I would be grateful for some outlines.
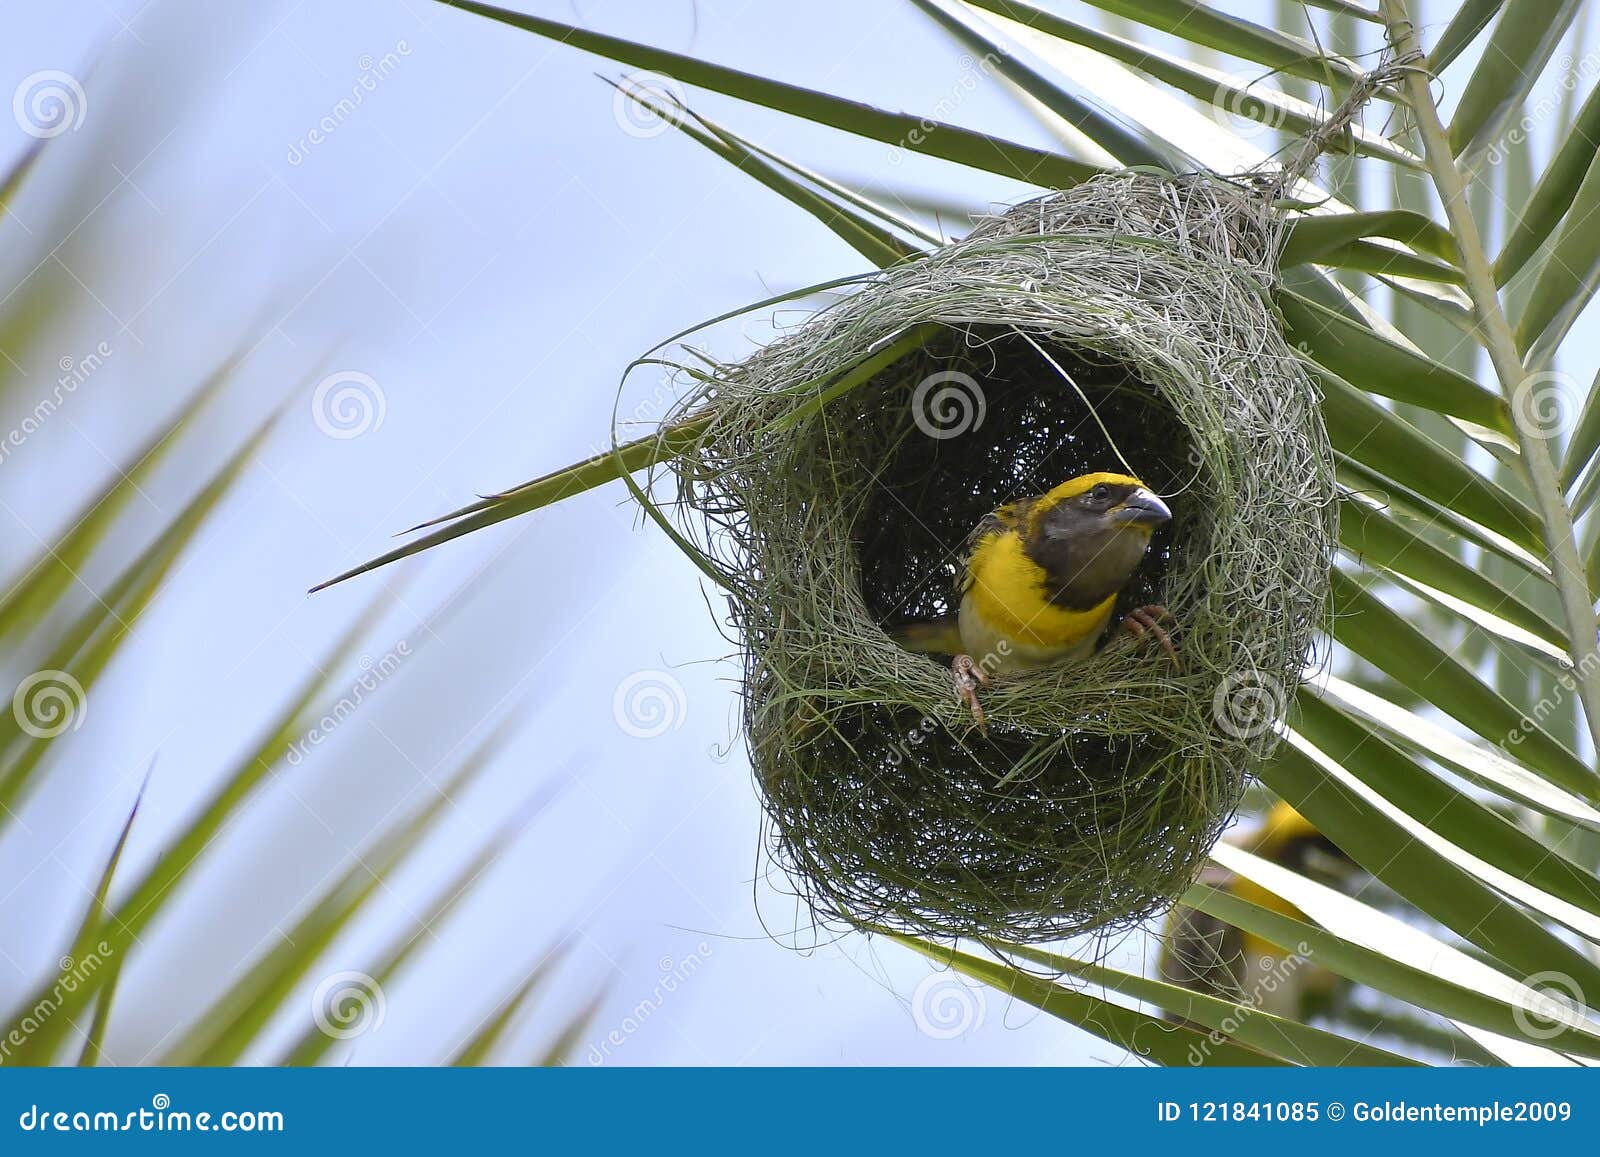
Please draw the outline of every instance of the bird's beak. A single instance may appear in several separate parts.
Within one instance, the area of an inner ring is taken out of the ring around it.
[[[1117,510],[1118,519],[1125,523],[1153,529],[1169,521],[1172,517],[1170,509],[1158,496],[1146,489],[1140,488],[1128,496]]]

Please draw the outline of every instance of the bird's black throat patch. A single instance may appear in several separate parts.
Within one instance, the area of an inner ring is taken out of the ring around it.
[[[1045,527],[1024,538],[1024,550],[1043,569],[1045,598],[1052,604],[1073,611],[1089,610],[1121,591],[1144,560],[1151,536],[1127,526],[1109,522],[1105,515],[1062,520],[1070,525]]]

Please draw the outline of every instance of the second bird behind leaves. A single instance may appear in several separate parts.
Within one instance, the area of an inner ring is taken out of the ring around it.
[[[1102,471],[1073,478],[1044,493],[1005,504],[984,517],[969,536],[960,570],[958,612],[935,620],[905,624],[889,632],[904,647],[921,652],[954,656],[952,669],[957,691],[981,729],[985,718],[976,692],[995,675],[1078,661],[1092,654],[1110,619],[1118,596],[1142,563],[1155,530],[1172,519],[1168,506],[1137,477]],[[1177,651],[1161,622],[1172,618],[1163,606],[1151,605],[1128,611],[1121,626],[1137,637],[1153,636],[1177,665]]]

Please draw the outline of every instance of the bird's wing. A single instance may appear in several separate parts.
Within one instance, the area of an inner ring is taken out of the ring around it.
[[[964,652],[957,614],[948,614],[935,619],[906,623],[889,628],[888,633],[900,646],[915,652],[955,656]],[[963,594],[972,584],[970,569],[972,556],[982,542],[996,535],[1012,531],[1017,524],[1017,504],[1013,503],[986,514],[965,540],[958,566],[958,592]]]
[[[972,561],[980,545],[993,537],[1013,532],[1018,528],[1023,511],[1023,503],[1012,503],[1001,507],[984,516],[974,528],[965,541],[961,559],[958,565],[958,592],[964,595],[973,584]]]

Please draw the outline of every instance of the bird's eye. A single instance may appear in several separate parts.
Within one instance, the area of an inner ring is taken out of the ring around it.
[[[1109,488],[1104,484],[1096,484],[1091,491],[1091,497],[1096,500],[1103,500],[1109,495]]]

